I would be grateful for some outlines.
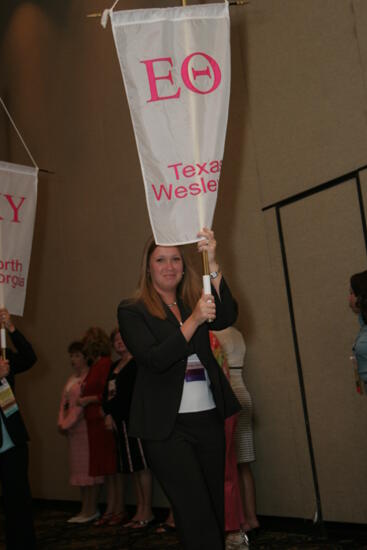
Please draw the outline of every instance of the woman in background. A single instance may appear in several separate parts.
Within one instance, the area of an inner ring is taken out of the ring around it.
[[[58,419],[58,426],[61,433],[66,434],[68,438],[69,452],[70,485],[80,487],[81,494],[81,509],[79,513],[69,519],[67,523],[82,523],[92,517],[96,517],[97,511],[98,485],[104,482],[103,476],[93,477],[89,476],[89,449],[87,427],[83,412],[83,408],[77,404],[81,393],[82,385],[88,373],[88,365],[83,350],[83,343],[76,341],[69,344],[68,351],[72,368],[74,372],[67,381],[62,393]]]
[[[128,522],[123,526],[137,529],[146,527],[154,520],[151,505],[152,481],[151,474],[148,468],[140,439],[128,436],[128,429],[131,400],[136,376],[136,364],[121,337],[119,330],[115,329],[112,333],[110,339],[114,349],[120,358],[112,364],[105,388],[102,405],[106,415],[110,415],[113,421],[113,427],[116,437],[118,464],[121,500],[123,495],[123,474],[133,474],[136,496],[137,507],[134,517]],[[122,499],[120,505],[121,512],[110,519],[109,526],[124,522],[127,518]]]
[[[251,469],[250,463],[255,460],[255,456],[252,425],[252,399],[243,380],[242,374],[246,347],[242,334],[234,327],[229,327],[223,330],[214,332],[218,339],[226,356],[229,365],[230,379],[232,387],[242,407],[238,417],[237,426],[235,432],[235,443],[243,505],[245,518],[244,529],[248,535],[254,534],[259,527],[259,523],[256,513],[256,499],[255,484]]]
[[[353,350],[357,365],[359,378],[364,386],[364,392],[367,393],[367,270],[350,276],[350,283],[349,306],[358,317],[360,326],[360,330],[354,343]]]
[[[248,547],[248,539],[244,529],[246,524],[241,496],[234,435],[236,429],[239,413],[233,415],[225,420],[226,456],[225,463],[225,485],[224,489],[225,497],[225,520],[226,542],[226,550],[240,550]],[[216,359],[229,381],[230,381],[230,375],[228,361],[224,351],[217,336],[217,332],[210,331],[210,338],[211,348]]]
[[[88,330],[83,338],[83,352],[87,358],[89,370],[83,384],[81,395],[77,403],[84,408],[84,413],[87,425],[90,458],[89,463],[89,475],[93,477],[105,476],[107,488],[107,507],[104,515],[98,520],[99,512],[88,518],[88,521],[96,520],[96,525],[103,525],[109,521],[112,514],[119,513],[118,507],[118,489],[115,478],[117,470],[115,441],[109,420],[107,418],[108,427],[106,427],[104,415],[101,404],[104,389],[112,362],[110,356],[111,348],[108,336],[100,327],[93,327]]]

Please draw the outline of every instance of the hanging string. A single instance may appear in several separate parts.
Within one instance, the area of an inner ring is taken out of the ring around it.
[[[38,169],[38,166],[35,161],[21,134],[16,125],[7,108],[3,100],[0,95],[0,101],[7,115],[19,137],[31,160],[35,167],[36,168]]]

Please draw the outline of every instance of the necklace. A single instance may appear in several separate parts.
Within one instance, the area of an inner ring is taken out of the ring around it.
[[[166,303],[165,305],[170,308],[174,307],[172,306],[177,306],[177,302],[175,301],[169,304]],[[182,322],[178,317],[177,319],[179,323],[180,327],[184,324]],[[177,317],[176,313],[175,316]]]

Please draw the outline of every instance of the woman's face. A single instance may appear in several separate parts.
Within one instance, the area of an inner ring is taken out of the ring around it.
[[[83,370],[83,368],[87,366],[86,360],[84,356],[81,352],[74,352],[70,354],[70,357],[71,365],[75,372],[78,374]]]
[[[119,332],[117,332],[114,338],[113,345],[114,348],[116,352],[120,355],[122,355],[127,349],[125,344]]]
[[[183,276],[183,261],[179,249],[175,247],[157,246],[150,257],[149,265],[149,269],[153,285],[158,292],[170,292],[175,291]]]
[[[357,298],[352,289],[350,289],[349,298],[349,306],[352,310],[353,312],[357,314],[359,313],[359,309],[357,305],[356,306]]]

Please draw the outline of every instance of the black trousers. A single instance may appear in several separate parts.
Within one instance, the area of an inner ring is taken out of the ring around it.
[[[25,444],[20,446],[16,446],[3,453],[0,453],[0,478],[2,489],[4,510],[5,514],[5,526],[6,550],[32,550],[36,548],[35,536],[33,523],[32,500],[28,478],[28,446]]]
[[[161,441],[144,440],[144,445],[151,468],[161,485],[171,503],[180,539],[185,550],[224,550],[224,477],[225,455],[224,423],[215,410],[193,413],[178,414],[174,430],[168,439]]]

